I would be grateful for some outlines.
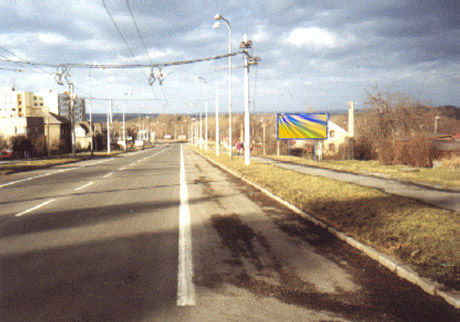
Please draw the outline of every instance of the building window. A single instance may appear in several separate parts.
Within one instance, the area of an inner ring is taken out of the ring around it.
[[[334,143],[330,143],[329,146],[329,151],[331,152],[335,152],[335,147]]]
[[[332,130],[329,132],[329,136],[330,138],[334,138],[335,136],[335,132],[336,131]]]

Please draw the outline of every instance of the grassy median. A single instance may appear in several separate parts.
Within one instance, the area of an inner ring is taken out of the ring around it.
[[[227,155],[216,157],[214,151],[203,152],[213,159],[258,184],[317,218],[335,227],[358,240],[377,249],[400,259],[411,266],[422,276],[430,278],[456,290],[460,290],[460,278],[459,233],[460,213],[437,208],[412,199],[393,195],[374,189],[321,177],[307,175],[265,164],[252,161],[250,166],[245,166],[243,158],[234,157],[230,160]]]
[[[331,161],[327,160],[319,162],[303,158],[291,156],[266,156],[269,158],[281,161],[335,170],[360,174],[378,174],[393,179],[439,187],[449,189],[460,190],[460,168],[455,166],[449,167],[442,166],[435,168],[413,168],[403,165],[384,165],[376,161],[344,160]]]

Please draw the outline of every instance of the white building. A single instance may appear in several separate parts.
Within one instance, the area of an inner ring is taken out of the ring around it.
[[[26,91],[17,91],[14,89],[0,89],[0,117],[4,118],[23,117],[38,117],[42,116],[46,113],[46,109],[44,105],[44,102],[42,97],[32,92]]]

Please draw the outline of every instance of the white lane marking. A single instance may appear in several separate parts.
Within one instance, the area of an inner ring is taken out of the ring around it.
[[[90,186],[93,184],[94,184],[94,182],[90,182],[80,187],[75,189],[75,191],[78,191]]]
[[[15,217],[19,217],[25,214],[32,212],[32,211],[40,208],[50,203],[55,201],[55,199],[51,199],[36,206],[19,213],[15,215]]]
[[[19,180],[8,182],[0,185],[0,189],[1,188],[19,183],[29,181],[35,179],[44,177],[63,172],[85,167],[94,164],[90,164],[88,165],[84,165],[77,167],[72,168],[62,169],[56,171],[50,172],[43,174],[34,176]],[[96,164],[113,160],[113,158],[108,158],[110,159],[105,159],[101,161],[98,161]]]
[[[119,168],[119,171],[122,171],[126,169],[126,167],[121,167],[123,168]]]
[[[114,174],[112,173],[114,172],[111,172],[103,176],[103,178],[106,178]]]
[[[185,177],[185,170],[183,153],[181,144],[180,159],[180,200],[179,223],[179,247],[178,270],[177,306],[191,306],[196,305],[195,296],[195,288],[193,282],[193,270],[192,247],[190,219],[190,213],[188,201],[188,192]]]

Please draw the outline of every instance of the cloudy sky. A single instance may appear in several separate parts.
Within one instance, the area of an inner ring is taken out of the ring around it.
[[[40,1],[0,0],[0,88],[15,84],[16,89],[36,91],[46,90],[63,91],[64,87],[56,84],[54,74],[57,69],[48,67],[32,68],[5,60],[23,60],[48,64],[75,63],[102,64],[157,64],[196,59],[228,53],[228,30],[225,24],[213,30],[214,15],[221,13],[231,24],[233,52],[237,52],[245,33],[253,43],[252,54],[262,60],[250,69],[250,109],[255,112],[304,112],[307,105],[319,112],[333,112],[347,107],[347,101],[354,101],[358,108],[363,106],[368,91],[376,85],[385,90],[402,92],[411,95],[418,100],[436,105],[450,104],[460,106],[460,4],[458,0],[444,1],[292,1],[285,0],[257,1],[128,0],[106,0],[106,8],[101,0],[44,0]],[[194,113],[202,109],[204,99],[208,93],[210,111],[215,109],[215,83],[219,82],[220,110],[228,110],[228,58],[214,61],[162,68],[167,77],[161,87],[157,81],[150,87],[148,80],[150,69],[91,69],[91,88],[88,69],[73,68],[70,73],[78,94],[88,96],[90,91],[95,98],[114,98],[115,112],[125,103],[128,112],[177,112]],[[233,57],[233,107],[235,112],[243,112],[243,55]],[[93,107],[94,112],[103,112],[108,101],[94,100]],[[208,80],[193,82],[196,75]],[[120,101],[121,97],[136,99],[132,101]],[[119,34],[117,26],[126,41]]]

